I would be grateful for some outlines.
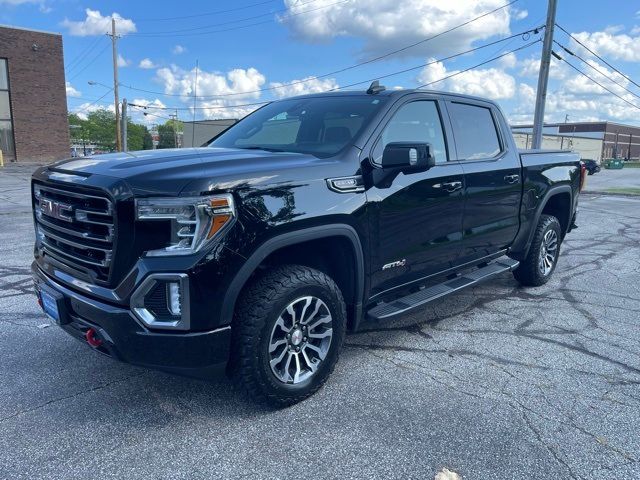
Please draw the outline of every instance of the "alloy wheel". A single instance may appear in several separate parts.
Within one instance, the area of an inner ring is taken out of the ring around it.
[[[332,317],[328,307],[321,299],[313,296],[305,296],[293,300],[282,312],[275,323],[270,335],[268,351],[270,368],[273,373],[280,382],[287,384],[298,384],[308,379],[315,374],[328,353],[331,344],[333,332],[332,325]]]
[[[539,269],[542,275],[546,276],[550,274],[557,259],[558,249],[558,236],[555,230],[548,230],[543,237],[540,250],[539,263]]]

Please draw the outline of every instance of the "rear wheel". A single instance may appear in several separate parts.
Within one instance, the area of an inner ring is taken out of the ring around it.
[[[542,214],[537,227],[527,256],[514,271],[514,276],[522,285],[529,286],[539,286],[548,282],[556,267],[559,255],[562,233],[561,225],[556,217],[550,215]]]
[[[304,266],[282,266],[256,279],[245,291],[240,299],[233,326],[232,372],[242,387],[251,397],[279,406],[287,406],[303,400],[319,389],[333,370],[339,355],[346,329],[346,311],[341,292],[333,280],[322,272]]]

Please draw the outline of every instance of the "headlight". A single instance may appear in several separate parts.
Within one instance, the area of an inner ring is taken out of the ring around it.
[[[158,198],[140,199],[136,201],[136,219],[141,220],[171,220],[171,244],[165,248],[146,252],[148,256],[184,255],[195,253],[211,242],[214,238],[222,234],[235,220],[235,210],[232,196],[227,194],[213,196],[174,198]]]

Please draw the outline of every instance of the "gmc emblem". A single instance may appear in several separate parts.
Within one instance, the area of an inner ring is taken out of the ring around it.
[[[73,222],[73,207],[67,204],[48,199],[40,199],[39,208],[40,206],[40,212],[45,215],[50,217],[68,222]]]

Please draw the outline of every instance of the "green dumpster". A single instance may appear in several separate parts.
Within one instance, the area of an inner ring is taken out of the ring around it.
[[[604,167],[607,169],[622,169],[624,166],[624,161],[621,159],[606,159],[604,163]]]

